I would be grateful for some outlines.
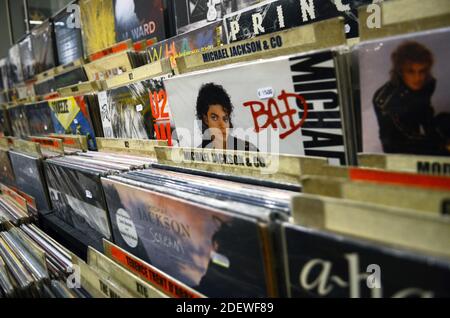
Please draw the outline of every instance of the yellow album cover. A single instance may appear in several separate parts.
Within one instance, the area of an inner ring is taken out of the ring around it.
[[[115,44],[115,29],[113,5],[113,0],[81,0],[79,1],[81,12],[82,27],[85,49],[86,56],[104,49]]]

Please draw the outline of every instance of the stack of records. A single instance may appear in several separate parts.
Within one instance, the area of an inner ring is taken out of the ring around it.
[[[32,216],[28,209],[28,205],[26,199],[11,189],[1,184],[0,185],[0,218],[4,221],[1,223],[8,221],[15,225],[17,225],[30,222]]]
[[[11,227],[6,231],[0,233],[0,296],[11,297],[76,298],[84,298],[90,295],[82,289],[74,288],[70,288],[64,278],[53,274],[50,267],[51,261],[55,259],[53,254],[47,254],[48,251],[58,253],[58,260],[62,260],[64,256],[56,249],[53,241],[34,226],[23,226],[20,228]]]
[[[211,297],[265,297],[273,295],[272,284],[273,276],[271,244],[268,238],[267,226],[272,218],[288,219],[289,203],[294,192],[276,190],[260,187],[248,187],[238,183],[154,169],[140,171],[135,171],[101,178],[108,206],[114,238],[117,245],[206,296]]]
[[[47,159],[44,164],[47,182],[54,213],[48,216],[54,222],[58,222],[63,231],[74,237],[86,247],[91,246],[98,250],[102,249],[102,238],[112,239],[108,212],[100,178],[107,175],[116,174],[134,169],[140,169],[149,165],[149,160],[131,156],[98,152],[85,152],[76,156],[72,155],[58,158]]]
[[[303,177],[303,193],[292,200],[293,224],[282,223],[282,249],[286,280],[286,295],[292,297],[369,297],[373,298],[388,297],[448,297],[450,277],[450,223],[448,217],[448,202],[450,187],[450,178],[376,169],[332,167],[324,166],[320,173]]]
[[[43,172],[42,162],[44,157],[48,158],[60,156],[61,152],[55,152],[51,149],[42,148],[34,142],[19,141],[15,141],[9,153],[15,177],[15,184],[18,189],[31,196],[36,200],[36,206],[40,214],[48,213],[51,209],[47,187]],[[38,151],[31,151],[30,147],[37,147]],[[20,144],[26,144],[28,147],[21,147]]]
[[[297,193],[292,191],[281,190],[259,186],[242,184],[237,182],[229,181],[177,172],[158,169],[147,169],[149,170],[134,171],[123,174],[120,176],[129,179],[146,183],[148,187],[157,192],[168,194],[213,207],[220,207],[231,212],[240,213],[243,208],[246,213],[253,210],[257,213],[268,214],[277,212],[286,216],[290,215],[290,204],[291,198]]]

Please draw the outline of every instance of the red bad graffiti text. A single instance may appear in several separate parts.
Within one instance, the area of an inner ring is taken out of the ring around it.
[[[275,129],[282,129],[282,133],[280,133],[280,139],[284,139],[299,129],[303,124],[307,117],[308,111],[308,106],[303,96],[293,93],[288,93],[283,90],[277,98],[269,98],[266,103],[259,101],[250,101],[243,103],[244,107],[250,107],[252,114],[255,130],[257,133],[269,127],[269,126]],[[303,105],[303,114],[302,118],[299,118],[297,109],[291,107],[289,103],[289,98],[297,100],[297,105]]]

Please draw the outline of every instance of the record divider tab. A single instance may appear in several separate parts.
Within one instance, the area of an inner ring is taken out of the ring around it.
[[[159,164],[172,166],[227,174],[269,180],[276,182],[301,185],[301,176],[306,168],[309,171],[319,171],[328,163],[325,158],[312,157],[289,155],[242,151],[189,148],[155,147],[157,159]]]
[[[400,171],[420,173],[450,176],[450,158],[441,156],[423,156],[413,155],[391,154],[383,154],[361,153],[358,156],[358,165],[361,167],[384,169],[394,171]]]
[[[95,93],[101,91],[105,89],[105,81],[93,81],[89,82],[85,82],[68,86],[58,89],[58,92],[61,97],[69,97],[90,94]]]
[[[321,49],[343,45],[347,42],[345,34],[344,21],[343,17],[338,17],[273,33],[268,34],[230,44],[224,45],[207,50],[176,58],[177,69],[180,74],[217,67],[234,63],[253,61],[257,59],[264,59]],[[245,54],[236,54],[239,48],[248,47],[255,47],[255,51]]]
[[[360,22],[359,27],[360,40],[364,41],[398,35],[407,33],[416,32],[446,27],[450,26],[450,6],[448,0],[398,0],[394,1],[388,1],[358,8],[358,14]],[[374,6],[378,6],[381,14],[381,27],[372,28],[364,21],[370,21],[375,13],[370,9]]]
[[[38,158],[43,158],[43,154],[42,153],[40,144],[36,142],[28,141],[20,139],[15,139],[14,138],[11,149],[16,151],[34,156]]]
[[[54,134],[53,134],[48,135],[52,138],[60,139],[62,142],[65,149],[69,148],[74,150],[83,151],[87,151],[87,147],[85,149],[84,145],[85,143],[83,140],[83,136],[85,140],[87,136],[78,135],[74,135]],[[87,141],[86,140],[86,144],[87,146]]]
[[[167,141],[163,140],[155,140],[133,139],[100,138],[96,138],[99,153],[100,152],[105,152],[123,154],[133,155],[137,156],[144,157],[156,158],[155,147],[160,146],[167,146]]]
[[[172,73],[172,69],[171,64],[169,58],[165,58],[152,63],[148,64],[135,68],[130,71],[113,77],[105,81],[105,85],[107,89],[111,89],[117,87],[123,86],[148,79],[163,75]]]

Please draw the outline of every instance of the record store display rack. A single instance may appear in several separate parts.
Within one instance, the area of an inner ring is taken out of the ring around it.
[[[0,61],[0,297],[114,298],[301,297],[377,298],[384,297],[450,297],[450,91],[447,86],[450,79],[450,4],[448,0],[354,0],[350,1],[312,0],[149,1],[77,0],[26,34]]]

